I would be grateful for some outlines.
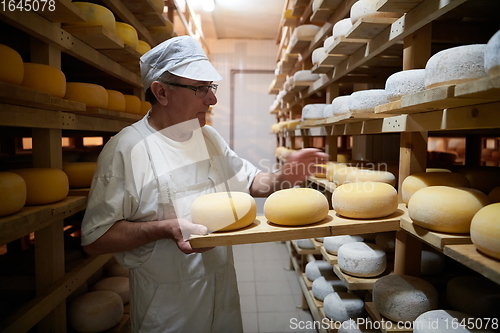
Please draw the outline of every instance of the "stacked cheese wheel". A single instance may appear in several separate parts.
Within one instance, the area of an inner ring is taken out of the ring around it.
[[[2,203],[0,206],[0,216],[12,214],[22,209],[26,202],[27,191],[26,184],[24,178],[17,174],[12,172],[0,172],[0,202]]]
[[[22,177],[26,184],[26,205],[42,205],[56,202],[62,200],[68,195],[69,189],[68,177],[66,175],[62,170],[53,168],[26,168],[24,169],[19,169],[11,170],[11,172],[15,173]]]
[[[82,14],[83,14],[84,22],[71,23],[74,25],[93,26],[102,26],[108,30],[114,33],[116,30],[116,21],[114,16],[112,12],[107,8],[103,6],[97,4],[86,2],[73,2],[74,5],[79,8]]]
[[[23,80],[21,84],[23,86],[38,91],[47,93],[58,98],[63,98],[67,90],[65,74],[60,70],[54,67],[45,64],[29,63],[24,63],[24,73]]]
[[[5,82],[11,84],[19,85],[22,83],[24,75],[24,68],[23,61],[19,53],[13,49],[6,45],[0,44],[0,57],[2,60],[0,63],[0,81]]]
[[[90,83],[74,82],[68,82],[66,85],[66,93],[64,97],[66,99],[80,102],[85,103],[87,107],[92,108],[97,108],[106,109],[108,105],[108,93],[105,88],[99,85]]]

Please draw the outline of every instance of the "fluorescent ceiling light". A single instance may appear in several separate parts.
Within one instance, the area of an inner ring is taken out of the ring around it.
[[[203,0],[202,5],[203,10],[207,11],[208,12],[212,12],[215,8],[215,4],[214,0]]]

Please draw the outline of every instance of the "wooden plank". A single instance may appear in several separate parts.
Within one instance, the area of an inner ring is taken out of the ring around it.
[[[191,235],[190,242],[193,248],[218,246],[267,242],[274,241],[284,241],[296,239],[312,238],[336,235],[343,235],[367,233],[374,232],[393,231],[399,229],[399,220],[404,215],[404,211],[398,209],[395,213],[387,217],[371,220],[359,220],[349,219],[339,216],[332,209],[326,218],[320,222],[306,226],[298,226],[294,227],[284,226],[279,226],[271,223],[263,216],[258,216],[252,225],[242,229],[228,232],[212,233],[208,235]]]
[[[373,290],[373,285],[379,278],[387,275],[392,274],[392,265],[388,265],[386,270],[380,275],[376,277],[357,277],[349,275],[341,271],[338,264],[334,264],[333,267],[334,272],[340,280],[344,283],[348,290]]]
[[[116,119],[130,121],[136,121],[141,120],[143,116],[137,114],[133,114],[124,112],[120,112],[109,110],[97,108],[87,108],[86,110],[77,112],[71,112],[73,113],[85,115],[102,118],[107,119]]]
[[[148,0],[123,0],[123,4],[130,10],[144,26],[160,26],[165,25],[165,20],[162,16],[162,13],[159,13],[155,8],[152,2]]]
[[[462,244],[460,245],[445,245],[443,252],[446,255],[460,263],[479,273],[500,285],[500,261],[487,256],[478,251],[473,244]]]
[[[99,50],[104,54],[118,63],[128,63],[135,62],[139,68],[139,60],[141,55],[134,49],[130,45],[125,44],[123,48],[119,49],[105,49]]]
[[[374,302],[365,302],[365,308],[367,312],[373,321],[377,323],[376,327],[383,333],[396,333],[409,332],[413,332],[413,327],[405,327],[405,325],[410,325],[412,322],[407,322],[397,323],[390,320],[382,316],[378,311],[373,303]]]
[[[319,62],[320,66],[333,66],[337,65],[343,61],[348,58],[348,56],[344,54],[331,54],[329,53]]]
[[[69,0],[56,0],[54,5],[52,8],[55,10],[49,10],[51,9],[49,1],[45,4],[44,10],[36,11],[43,17],[52,22],[59,23],[72,23],[85,22],[81,10],[77,7]],[[42,9],[43,2],[39,1],[40,7]],[[33,1],[32,6],[36,6]]]
[[[299,53],[305,49],[310,44],[314,37],[301,37],[300,39],[296,39],[296,38],[291,39],[289,46],[287,48],[287,52],[292,54],[296,54]]]
[[[335,39],[333,44],[331,45],[329,49],[325,49],[325,52],[329,54],[336,54],[351,55],[362,47],[366,45],[369,40],[365,39],[354,39],[348,38],[344,36],[340,36]]]
[[[500,76],[495,77],[487,77],[459,84],[455,86],[455,96],[458,98],[468,98],[476,100],[495,101],[500,100]]]
[[[114,33],[109,30],[103,26],[90,26],[68,25],[63,25],[62,28],[74,36],[87,44],[97,50],[102,49],[121,49],[125,46],[123,40]]]
[[[323,301],[318,300],[314,295],[312,291],[313,290],[309,290],[309,292],[312,302],[314,302],[314,305],[319,311],[322,307],[323,309]]]
[[[12,241],[48,226],[56,220],[65,218],[85,209],[87,202],[87,197],[77,197],[69,196],[59,202],[40,206],[24,206],[19,212],[6,216],[0,218],[0,244],[5,244]]]
[[[395,12],[404,13],[408,12],[424,1],[422,0],[379,0],[376,5],[377,11],[382,12]]]
[[[311,182],[318,185],[327,191],[331,193],[335,190],[336,186],[334,182],[331,182],[329,181],[325,178],[320,178],[313,176],[309,176],[307,180],[309,182]]]
[[[310,17],[310,21],[314,23],[322,23],[327,22],[334,12],[334,10],[326,8],[325,9],[321,8],[318,8],[317,10],[312,13]]]
[[[337,256],[330,253],[325,250],[324,246],[320,248],[320,250],[324,260],[330,264],[332,265],[336,265],[338,261]]]
[[[362,18],[357,21],[346,34],[345,37],[351,39],[372,39],[384,30],[395,22],[398,19],[394,17],[369,17],[367,18]]]
[[[70,189],[68,195],[71,196],[81,196],[88,197],[90,190],[90,188],[81,188],[77,189]]]
[[[292,245],[297,253],[300,255],[316,254],[320,254],[319,246],[317,246],[316,242],[312,241],[314,240],[312,238],[311,241],[315,247],[313,248],[302,248],[298,245],[297,240],[293,240],[291,241]]]

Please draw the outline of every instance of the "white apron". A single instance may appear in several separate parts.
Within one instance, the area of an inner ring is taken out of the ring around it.
[[[131,299],[131,312],[132,332],[154,333],[159,332],[206,333],[227,332],[236,333],[243,332],[238,290],[231,246],[217,247],[204,253],[183,254],[172,239],[163,239],[155,242],[153,250],[149,258],[139,267],[130,269]],[[168,175],[159,179],[152,163],[159,190],[158,219],[181,218],[191,220],[190,211],[191,202],[198,196],[215,192],[214,181],[218,174],[211,158],[210,164],[209,179],[194,185],[174,188],[168,184]],[[212,157],[214,145],[206,143],[213,148],[207,147]],[[149,148],[145,139],[148,155],[151,159]],[[142,134],[140,128],[133,126]]]

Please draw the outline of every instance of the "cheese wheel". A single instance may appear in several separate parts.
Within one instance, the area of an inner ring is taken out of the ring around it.
[[[476,213],[472,219],[470,229],[471,239],[476,248],[483,253],[487,254],[487,255],[500,260],[500,203],[493,203],[482,208]]]
[[[171,21],[167,20],[165,20],[165,25],[159,26],[153,26],[147,27],[147,28],[151,35],[155,40],[156,41],[162,41],[166,40],[170,38],[175,34],[174,29],[174,27]]]
[[[229,231],[243,228],[253,223],[256,217],[256,203],[254,198],[247,193],[241,192],[221,192],[203,195],[195,199],[191,206],[191,214],[193,223],[205,225],[210,232],[217,231]]]
[[[328,181],[333,182],[334,182],[334,177],[336,170],[347,167],[347,164],[343,163],[329,162],[327,163],[326,172],[326,177]]]
[[[486,194],[487,194],[496,187],[500,185],[500,169],[497,167],[461,167],[457,172],[464,175],[468,179],[470,183],[470,187],[481,191]]]
[[[40,205],[52,203],[62,200],[68,195],[69,189],[68,178],[62,170],[54,168],[26,168],[24,169],[16,169],[11,171],[21,176],[24,180],[26,184],[26,205]]]
[[[444,173],[424,172],[426,173],[416,173],[409,176],[404,179],[401,186],[402,198],[403,202],[407,204],[414,193],[423,188],[431,186],[435,186],[442,185],[440,186],[463,187],[470,187],[470,183],[468,179],[463,175],[458,173],[450,172]]]
[[[312,74],[311,70],[302,70],[295,72],[293,76],[293,82],[306,81],[316,81],[318,78],[319,80],[319,74],[313,73]]]
[[[386,270],[387,262],[386,253],[381,248],[374,244],[361,242],[350,242],[339,247],[337,256],[339,269],[346,274],[358,277],[374,277],[380,275]]]
[[[123,304],[127,304],[130,300],[129,285],[129,277],[109,277],[101,280],[96,283],[92,286],[92,291],[110,291],[114,292],[120,296],[122,300]]]
[[[119,323],[123,316],[123,303],[121,297],[117,294],[111,291],[94,291],[82,295],[73,300],[68,309],[68,322],[75,331],[80,332],[99,332],[110,329]]]
[[[445,268],[445,258],[442,254],[435,251],[426,250],[422,250],[421,255],[421,264],[420,271],[421,275],[433,275],[441,273]]]
[[[349,31],[352,27],[352,22],[350,18],[346,18],[336,22],[332,30],[332,36],[334,39],[341,36],[345,36]]]
[[[482,318],[498,318],[500,303],[500,286],[493,282],[483,276],[477,275],[473,276],[461,276],[455,277],[448,281],[446,288],[446,298],[448,303],[452,309]]]
[[[97,164],[96,162],[73,162],[69,163],[65,163],[62,169],[67,175],[70,188],[89,188],[91,185],[93,177]]]
[[[63,98],[66,91],[66,77],[62,71],[54,67],[48,65],[33,63],[24,63],[24,69],[23,80],[21,84],[23,86],[38,91],[47,93],[58,98]]]
[[[345,95],[343,96],[339,96],[335,98],[332,102],[333,112],[334,115],[349,113],[350,111],[349,107],[349,103],[350,95]]]
[[[488,197],[483,193],[477,190],[468,188],[457,188],[446,186],[431,186],[419,190],[413,194],[408,203],[408,213],[414,224],[429,230],[448,233],[469,233],[470,229],[470,225],[473,217],[480,209],[489,203]]]
[[[323,275],[314,280],[312,284],[312,293],[315,298],[321,301],[323,301],[328,294],[335,292],[347,292],[347,289],[343,282],[338,279],[326,279]]]
[[[377,12],[377,6],[378,0],[359,0],[352,5],[350,12],[350,17],[352,24],[355,24],[359,19],[364,18],[387,17],[393,17],[397,18],[402,15],[398,13],[388,12]]]
[[[300,240],[296,240],[296,243],[299,248],[306,249],[315,249],[315,244],[310,240],[312,239],[298,239]]]
[[[425,90],[425,69],[415,69],[413,70],[406,70],[395,73],[388,77],[385,84],[385,90],[387,93],[388,100],[392,102],[400,99],[405,95],[414,93],[419,92]]]
[[[128,45],[134,49],[135,50],[138,46],[138,35],[136,29],[131,25],[126,23],[120,22],[115,22],[116,29],[115,30],[116,35],[122,39],[124,43],[124,44]]]
[[[490,38],[486,46],[484,56],[484,66],[485,70],[490,77],[500,76],[500,29]]]
[[[302,112],[302,119],[319,119],[324,118],[324,109],[327,104],[308,104],[303,107]]]
[[[92,3],[86,2],[72,2],[72,4],[79,8],[83,16],[85,22],[75,22],[71,25],[102,26],[114,33],[116,28],[115,27],[115,18],[112,12],[107,8],[103,6]]]
[[[391,274],[380,278],[374,283],[372,292],[373,300],[373,304],[380,314],[393,321],[413,321],[423,313],[437,308],[438,296],[437,290],[428,282],[420,278],[404,275]]]
[[[325,52],[329,52],[331,50],[332,46],[335,42],[335,38],[333,36],[329,36],[331,37],[326,38],[323,43],[323,46],[325,50]]]
[[[120,92],[115,90],[111,90],[107,89],[106,91],[108,96],[107,99],[107,104],[106,109],[108,110],[122,112],[124,111],[126,106],[125,99],[124,95]]]
[[[345,183],[346,183],[347,177],[350,173],[360,169],[359,168],[350,166],[345,166],[347,167],[339,167],[334,170],[333,181],[337,186],[341,185]]]
[[[322,276],[329,277],[335,276],[335,274],[333,270],[333,266],[324,260],[316,260],[314,261],[308,262],[305,267],[305,274],[307,279],[311,281],[313,281],[318,278]]]
[[[292,39],[294,35],[295,37],[299,39],[303,38],[314,37],[316,34],[320,29],[320,27],[316,25],[310,24],[305,24],[297,27],[293,31],[291,39]]]
[[[340,235],[338,236],[333,236],[325,237],[323,241],[323,245],[325,249],[327,252],[332,254],[337,255],[338,251],[338,250],[342,245],[353,242],[361,242],[363,241],[363,237],[356,235]]]
[[[382,182],[394,186],[396,185],[396,177],[391,172],[379,170],[359,169],[348,173],[346,178],[346,182],[349,183],[370,181],[377,182]]]
[[[80,102],[85,103],[87,107],[94,108],[100,108],[105,109],[108,104],[108,94],[105,88],[99,85],[89,83],[73,82],[68,82],[66,85],[66,93],[64,97],[66,99]]]
[[[305,225],[319,222],[327,217],[329,210],[328,199],[320,192],[310,188],[291,188],[274,192],[268,197],[264,203],[264,216],[271,222],[280,225]]]
[[[429,173],[432,172],[451,172],[451,170],[442,168],[426,168],[425,172]]]
[[[345,292],[337,292],[329,294],[325,297],[323,305],[324,309],[325,316],[334,321],[343,322],[350,319],[362,318],[365,314],[364,307],[364,303],[362,299],[355,295],[351,293]]]
[[[334,109],[332,105],[333,104],[326,104],[325,108],[323,110],[323,116],[324,118],[333,117],[334,115]]]
[[[107,275],[111,277],[129,277],[129,269],[124,267],[120,264],[118,263],[114,263],[107,268]]]
[[[165,3],[164,5],[164,0],[149,0],[150,2],[153,6],[156,12],[161,14],[162,12],[163,14]]]
[[[140,114],[141,110],[141,101],[138,96],[124,94],[126,107],[125,105],[125,112],[133,114]]]
[[[19,175],[15,173],[11,172],[0,172],[0,216],[12,214],[22,209],[26,202],[27,192],[26,184],[23,178]]]
[[[145,54],[147,52],[151,49],[151,47],[147,42],[140,40],[138,40],[138,45],[137,43],[136,51],[141,55]]]
[[[336,213],[349,218],[360,219],[372,219],[384,217],[393,214],[397,209],[398,205],[397,192],[395,188],[389,184],[378,182],[362,182],[358,183],[349,183],[341,185],[335,189],[332,195],[332,205]]]
[[[150,109],[151,111],[152,106],[150,102],[146,101],[141,101],[141,108],[140,113],[141,115],[145,115],[147,114]]]
[[[314,176],[318,178],[326,178],[326,169],[327,165],[325,164],[315,164],[316,167],[324,168],[325,172],[321,171],[318,171],[314,173]]]
[[[492,203],[496,203],[500,202],[500,186],[498,186],[491,190],[488,195],[489,198]]]
[[[387,253],[394,253],[395,251],[395,243],[396,233],[394,232],[380,232],[382,233],[377,233],[375,237],[375,244],[380,248]]]
[[[337,154],[337,162],[340,163],[348,163],[351,159],[351,155],[349,154]]]
[[[326,54],[324,47],[319,47],[314,50],[311,55],[311,61],[313,65],[317,64],[325,58]]]
[[[433,55],[427,62],[425,69],[425,87],[428,89],[444,85],[454,85],[475,79],[487,76],[484,66],[484,55],[486,44],[473,44],[455,47],[441,51]]]
[[[349,102],[349,108],[350,112],[357,113],[373,113],[375,107],[389,102],[387,94],[384,89],[371,89],[369,90],[365,90],[353,92],[350,96]]]
[[[431,310],[433,311],[428,311],[418,316],[413,324],[413,333],[457,333],[480,332],[494,332],[494,331],[486,328],[482,319],[480,319],[465,313],[451,310]]]
[[[24,72],[24,66],[23,61],[19,53],[13,49],[5,45],[0,44],[0,57],[2,60],[0,63],[0,81],[5,82],[10,84],[21,85],[23,80]]]

